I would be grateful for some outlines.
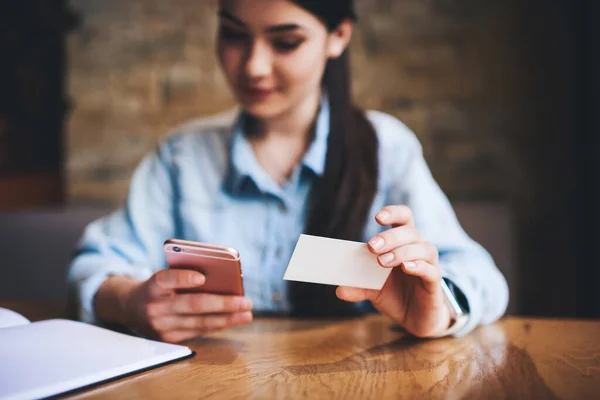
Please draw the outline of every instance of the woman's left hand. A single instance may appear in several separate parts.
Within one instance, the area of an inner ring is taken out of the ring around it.
[[[441,275],[438,265],[438,251],[435,245],[424,240],[415,227],[412,211],[407,206],[389,206],[382,209],[376,217],[377,222],[382,226],[392,225],[392,228],[380,233],[369,241],[369,250],[378,256],[380,266],[393,268],[386,282],[381,290],[377,290],[343,287],[337,288],[337,295],[340,299],[353,302],[368,300],[382,313],[401,325],[408,332],[419,337],[432,337],[444,332],[449,326],[451,321],[450,310],[445,301],[441,286]]]

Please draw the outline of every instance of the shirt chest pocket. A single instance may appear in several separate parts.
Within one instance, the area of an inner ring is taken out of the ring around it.
[[[233,247],[238,250],[244,258],[255,258],[254,254],[262,252],[266,242],[266,221],[264,210],[257,204],[245,201],[223,203],[217,202],[211,204],[191,198],[181,200],[179,209],[180,229],[184,239]]]

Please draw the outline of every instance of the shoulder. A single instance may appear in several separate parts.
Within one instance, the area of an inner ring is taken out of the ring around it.
[[[419,140],[413,131],[396,117],[379,111],[369,110],[365,112],[369,121],[375,129],[379,145],[379,150],[380,178],[384,186],[396,182],[408,173],[415,160],[423,156],[422,146]]]
[[[376,132],[380,145],[381,149],[392,149],[396,150],[403,149],[411,151],[421,151],[421,144],[413,131],[401,121],[397,118],[389,114],[375,110],[368,110],[364,112],[369,121],[373,126]]]

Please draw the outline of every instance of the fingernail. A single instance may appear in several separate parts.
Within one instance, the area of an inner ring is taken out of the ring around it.
[[[377,214],[376,218],[383,222],[384,222],[389,218],[390,214],[388,211],[381,211]]]
[[[241,312],[243,313],[238,313],[237,316],[238,321],[243,322],[251,321],[253,317],[252,313],[250,312]]]
[[[378,250],[382,248],[385,242],[384,241],[381,237],[377,236],[376,236],[369,241],[369,244],[374,250]]]
[[[196,285],[200,285],[204,283],[204,278],[202,275],[195,273],[191,276],[191,283]]]
[[[409,261],[410,262],[405,262],[403,263],[406,269],[413,270],[417,268],[417,266],[415,262]]]
[[[380,260],[382,264],[386,265],[391,262],[394,258],[394,254],[392,253],[387,253],[380,256],[379,259]]]
[[[238,306],[239,309],[244,310],[250,310],[252,307],[252,303],[250,299],[243,297],[242,298],[238,298],[237,302]]]

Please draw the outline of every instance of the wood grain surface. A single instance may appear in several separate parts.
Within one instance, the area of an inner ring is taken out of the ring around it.
[[[260,318],[248,326],[233,329],[185,343],[198,353],[193,358],[100,386],[69,396],[78,399],[171,399],[184,398],[235,399],[242,398],[265,399],[408,399],[421,398],[442,399],[600,399],[600,321],[505,318],[492,325],[481,327],[465,337],[422,340],[408,336],[383,317],[373,315],[356,319],[342,320],[300,320]],[[25,314],[39,308],[31,304],[0,302],[0,306],[12,306]]]

